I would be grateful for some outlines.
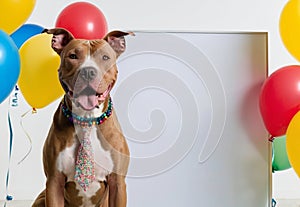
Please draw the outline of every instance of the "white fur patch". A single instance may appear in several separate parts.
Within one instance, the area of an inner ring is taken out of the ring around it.
[[[80,206],[78,207],[88,207],[93,206],[93,205],[90,198],[99,190],[101,186],[100,187],[100,183],[96,182],[94,182],[90,184],[89,188],[85,191],[83,191],[81,187],[76,183],[76,189],[79,190],[79,196],[83,198],[82,199],[83,204]]]
[[[100,180],[105,180],[106,176],[112,172],[113,168],[113,163],[110,151],[108,151],[104,150],[100,142],[97,137],[96,130],[93,130],[91,137],[91,141],[94,151],[96,167],[96,178]]]
[[[99,67],[96,62],[92,59],[90,55],[87,55],[84,62],[82,64],[78,69],[79,70],[81,70],[81,68],[88,67],[93,67],[99,69]]]
[[[80,143],[76,140],[72,146],[66,148],[62,151],[60,152],[58,157],[57,160],[57,167],[58,171],[63,172],[67,177],[67,181],[74,181],[75,171],[76,152],[77,147],[78,149],[78,143]]]

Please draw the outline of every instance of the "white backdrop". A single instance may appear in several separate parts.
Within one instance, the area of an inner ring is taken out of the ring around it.
[[[287,0],[271,1],[266,1],[254,0],[250,1],[226,0],[222,1],[210,0],[195,1],[191,0],[182,1],[176,0],[171,1],[167,0],[163,1],[155,0],[145,2],[136,0],[120,1],[112,0],[108,1],[93,0],[92,2],[101,8],[107,18],[110,29],[139,30],[172,30],[205,31],[267,31],[269,34],[269,71],[272,72],[282,66],[292,64],[298,64],[288,53],[285,49],[280,39],[278,28],[279,15]],[[47,27],[52,27],[59,12],[67,5],[76,1],[68,0],[60,0],[48,1],[38,0],[32,14],[27,23],[35,23]],[[273,183],[274,197],[281,198],[300,198],[300,183],[298,178],[292,170],[275,173]],[[0,183],[4,183],[7,163],[7,137],[8,137],[6,116],[7,110],[7,102],[3,102],[0,106],[1,114],[5,115],[0,117],[1,129],[1,138],[0,163],[1,161]],[[23,183],[16,178],[26,170],[33,171],[27,168],[32,165],[34,169],[32,176],[38,175],[36,182],[44,182],[39,176],[42,173],[40,169],[35,169],[35,164],[24,161],[21,165],[28,166],[20,172],[14,172],[15,184]],[[15,150],[13,155],[14,165],[26,152],[28,145],[24,137],[19,137],[14,141],[24,143],[24,148]],[[40,110],[34,119],[39,120],[43,119],[44,124],[50,122],[51,118],[47,116],[48,107],[44,110]],[[33,147],[33,155],[35,149],[41,146],[44,140],[34,140]],[[29,128],[33,126],[39,126],[41,121],[27,123]],[[12,112],[17,116],[25,112],[21,110]],[[35,162],[40,163],[40,158],[37,153],[35,158]],[[49,108],[54,107],[58,103],[52,103]],[[34,136],[35,130],[28,130]],[[20,105],[25,104],[20,99]],[[43,133],[42,127],[39,133]],[[24,196],[28,193],[24,191]]]

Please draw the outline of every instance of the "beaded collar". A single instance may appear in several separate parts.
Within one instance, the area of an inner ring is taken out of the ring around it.
[[[65,104],[64,100],[62,100],[61,105],[62,110],[63,114],[67,117],[70,122],[81,126],[84,127],[89,127],[101,124],[106,120],[108,119],[108,118],[112,113],[112,106],[113,106],[111,98],[109,98],[107,110],[100,116],[95,118],[89,118],[78,116],[77,114],[73,113],[69,110]]]

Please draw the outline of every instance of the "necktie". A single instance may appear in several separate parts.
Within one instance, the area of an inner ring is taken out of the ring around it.
[[[75,181],[82,187],[85,192],[89,186],[95,179],[95,169],[94,152],[91,143],[90,136],[91,128],[87,128],[89,129],[84,130],[83,137],[81,140],[79,148],[77,154],[75,168]]]

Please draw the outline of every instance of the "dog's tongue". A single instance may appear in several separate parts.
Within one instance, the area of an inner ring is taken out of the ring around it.
[[[98,104],[98,97],[95,95],[91,95],[81,94],[77,99],[78,102],[81,106],[83,108],[86,110],[91,110],[95,108]]]

